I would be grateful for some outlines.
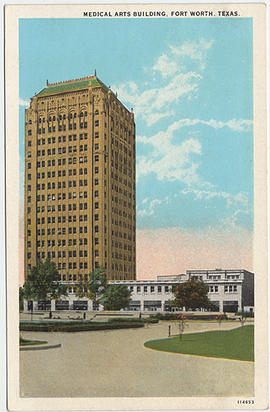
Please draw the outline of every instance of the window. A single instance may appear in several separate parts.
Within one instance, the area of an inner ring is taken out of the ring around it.
[[[96,162],[99,161],[99,155],[95,155],[94,159],[95,159]]]
[[[95,120],[95,127],[98,127],[99,125],[99,120]]]
[[[159,284],[158,289],[158,293],[161,293],[162,292],[162,288]]]
[[[99,173],[99,168],[97,167],[95,167],[95,174]]]
[[[147,286],[144,286],[144,291],[146,294],[148,290]]]
[[[140,293],[141,291],[141,287],[139,286],[137,286],[137,293]]]
[[[97,142],[94,147],[95,147],[95,150],[98,150],[99,148],[99,144]]]

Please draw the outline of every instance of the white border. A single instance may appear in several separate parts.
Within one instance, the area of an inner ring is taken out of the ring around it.
[[[255,259],[255,275],[260,273],[264,276],[256,286],[257,305],[256,310],[256,336],[260,335],[260,340],[256,339],[257,351],[266,354],[265,347],[267,340],[267,330],[266,307],[262,305],[258,306],[258,292],[260,296],[260,301],[267,302],[266,274],[267,256],[266,204],[267,199],[266,186],[266,175],[267,171],[266,162],[266,116],[265,93],[265,61],[255,64],[258,56],[254,56],[254,70],[260,70],[259,82],[257,82],[255,98],[256,123],[259,127],[260,142],[255,142],[254,150],[255,156],[255,167],[259,173],[255,179],[255,219],[256,225],[255,238],[257,251],[261,257],[264,250],[265,259]],[[9,355],[8,359],[10,372],[9,379],[9,386],[12,390],[9,408],[18,410],[41,409],[97,409],[107,410],[109,404],[112,409],[177,409],[181,408],[206,409],[235,409],[233,398],[191,398],[192,406],[190,406],[190,398],[181,399],[181,403],[175,398],[135,398],[136,401],[128,399],[118,399],[113,407],[110,399],[95,400],[95,406],[88,400],[76,398],[59,400],[61,405],[54,399],[46,399],[41,406],[41,399],[17,399],[15,386],[13,368],[17,361],[14,351],[14,345],[9,344]],[[256,403],[255,408],[251,406],[250,409],[260,409],[267,407],[267,398],[268,382],[267,377],[268,362],[265,362],[265,358],[259,357],[256,363]],[[7,173],[11,170],[11,175],[8,179],[7,192],[7,210],[12,213],[12,208],[16,202],[16,198],[10,196],[16,196],[16,190],[11,190],[17,186],[18,174],[14,175],[9,166],[14,163],[14,151],[12,157],[7,151]],[[16,6],[16,13],[23,10],[28,16],[32,10],[36,14],[37,9],[43,9],[41,16],[46,18],[48,9],[44,12],[44,6],[37,7],[38,4],[53,4],[53,16],[56,17],[57,7],[54,2],[35,1],[35,7],[29,6]],[[260,52],[265,42],[265,35],[263,17],[258,12],[253,18],[261,20],[258,26],[259,37],[258,41],[261,45]],[[234,7],[241,8],[241,13],[249,14],[254,7],[254,2],[239,3],[230,3],[230,8]],[[63,12],[63,6],[58,7],[62,18],[67,16],[67,11],[72,7],[72,3],[60,0],[56,3],[68,5]],[[8,227],[8,245],[12,246],[12,252],[17,233],[17,229],[10,232]],[[9,91],[18,89],[18,72],[9,84]],[[8,273],[16,272],[16,262],[8,256]],[[13,50],[8,46],[7,50],[14,67],[14,62],[18,56],[12,55],[16,49],[13,42]],[[129,8],[133,2],[118,1],[119,7]],[[15,320],[14,313],[8,312],[9,325]],[[18,107],[10,99],[9,106],[13,104],[13,119],[14,111],[18,111]],[[14,279],[9,278],[8,287],[14,288]],[[198,0],[195,7],[198,9],[203,2]],[[185,8],[191,5],[188,1],[176,4],[185,4]],[[79,3],[88,5],[87,10],[90,8],[87,1],[83,0]],[[260,380],[261,370],[266,379]],[[93,1],[92,4],[96,3],[96,7],[100,9],[99,2]],[[76,9],[85,9],[85,7],[77,5]],[[165,4],[161,1],[155,1],[155,4]],[[264,8],[261,2],[261,7],[257,6],[257,10]],[[214,5],[207,3],[207,9]],[[12,300],[16,300],[17,296],[13,295]],[[9,117],[6,122],[9,128]],[[12,12],[14,18],[15,5]],[[72,17],[82,17],[74,14]],[[256,135],[258,129],[255,123]],[[12,4],[8,0],[5,4]],[[151,3],[151,10],[155,5]],[[20,2],[26,4],[26,0]],[[113,4],[111,1],[105,4]],[[256,46],[254,50],[260,50]],[[10,143],[8,140],[7,150]],[[214,2],[219,4],[224,2]],[[242,407],[238,409],[248,409]],[[18,286],[16,290],[18,295]],[[9,38],[5,39],[9,42]]]

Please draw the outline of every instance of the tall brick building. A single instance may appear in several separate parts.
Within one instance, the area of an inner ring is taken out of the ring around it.
[[[25,208],[24,212],[25,234],[25,276],[38,259],[44,261],[48,255],[56,264],[62,281],[71,284],[87,277],[94,268],[105,268],[109,280],[131,280],[136,278],[136,247],[135,232],[136,228],[135,191],[135,130],[134,115],[118,100],[116,95],[95,76],[90,76],[85,78],[49,84],[31,99],[30,107],[25,111]]]

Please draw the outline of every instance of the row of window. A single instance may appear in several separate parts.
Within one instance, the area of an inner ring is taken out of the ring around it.
[[[60,246],[67,246],[65,245],[72,246],[72,245],[75,246],[77,245],[77,240],[75,239],[68,239],[68,242],[66,242],[66,239],[60,239],[57,241],[57,245]],[[79,245],[87,245],[88,243],[88,239],[86,238],[79,238]],[[40,235],[45,236],[45,229],[38,229],[37,231],[37,235],[40,236]],[[97,245],[99,244],[99,238],[94,238],[94,244]],[[31,235],[31,230],[28,230],[27,233],[28,237],[32,236]],[[52,231],[52,235],[54,230],[55,233],[55,229],[53,227]],[[106,243],[106,238],[105,240],[105,245]]]
[[[237,285],[225,285],[224,288],[224,292],[227,293],[233,292],[237,292],[238,288],[237,289]],[[213,293],[218,293],[220,290],[221,286],[215,285],[212,285],[208,286],[208,292]]]
[[[116,263],[112,263],[112,270],[121,271],[125,270],[123,271],[128,272],[126,271],[130,272],[131,270],[131,266],[127,267],[126,265],[122,265],[120,262],[120,264]],[[120,278],[121,280],[121,277]]]
[[[218,280],[225,279],[220,275],[209,275],[208,274],[207,279],[212,280]],[[226,279],[239,279],[240,276],[238,275],[227,275],[225,278]],[[191,278],[195,280],[203,280],[203,276],[202,275],[198,276],[192,275]]]
[[[64,154],[68,152],[68,153],[77,152],[77,146],[70,146],[66,147],[59,147],[57,151],[59,155],[60,154]],[[57,154],[56,153],[56,149],[54,148],[50,149],[47,149],[47,154],[48,156]],[[80,145],[78,149],[79,149],[78,152],[87,151],[87,144],[83,145]],[[37,155],[38,157],[47,155],[46,154],[45,149],[41,150],[39,150],[37,151]],[[28,152],[28,153],[27,157],[31,157],[31,152]]]
[[[136,292],[139,293],[143,292],[144,293],[148,293],[150,290],[150,293],[154,293],[157,291],[158,293],[162,293],[162,289],[163,287],[160,285],[156,286],[152,285],[150,286],[136,286]],[[165,293],[171,292],[170,291],[169,286],[164,286],[164,288]],[[134,292],[134,286],[130,286],[129,289],[132,292]]]
[[[68,129],[67,129],[65,124],[58,124],[58,126],[57,131],[59,132],[69,130],[76,130],[77,128],[77,124],[75,123],[69,123],[68,125]],[[88,122],[80,122],[79,124],[79,128],[82,129],[86,129],[88,126]],[[48,126],[48,128],[47,132],[50,133],[55,133],[56,131],[56,126],[52,125],[54,126]],[[39,127],[37,132],[40,136],[40,134],[45,134],[46,132],[46,128],[44,127],[40,128]],[[28,129],[28,136],[32,136],[32,129]],[[95,127],[98,127],[99,125],[99,120],[95,121]]]
[[[58,143],[64,143],[68,141],[69,142],[78,140],[77,139],[77,134],[68,135],[68,140],[66,135],[60,136],[58,136]],[[47,144],[55,144],[56,142],[56,137],[54,136],[47,138]],[[46,140],[45,138],[41,138],[37,140],[37,145],[44,145],[46,144]],[[87,139],[88,138],[88,134],[86,133],[80,133],[79,136],[79,140]],[[95,139],[96,138],[99,138],[99,133],[97,130],[94,134]],[[32,145],[32,141],[30,140],[28,140],[28,147],[31,147]],[[106,138],[106,133],[105,135],[105,140]]]
[[[58,181],[57,185],[56,184],[55,182],[48,182],[47,184],[47,189],[55,189],[56,187],[57,186],[57,188],[64,188],[69,187],[67,188],[76,187],[78,182],[79,187],[86,186],[88,185],[88,183],[86,179],[82,180],[81,179],[77,182],[78,181],[74,180],[72,181],[70,180],[66,182],[67,181]],[[37,190],[45,190],[46,188],[46,187],[45,183],[40,184],[38,183],[36,187],[37,187]],[[31,185],[27,185],[27,191],[31,191]],[[97,197],[96,194],[97,191],[95,191],[95,197]],[[88,193],[86,192],[85,192],[83,193]]]
[[[60,235],[65,235],[66,233],[73,234],[71,233],[76,234],[77,232],[77,227],[70,227],[68,228],[64,227],[62,228],[58,228],[57,230],[57,234]],[[79,233],[87,233],[88,231],[88,227],[86,226],[84,227],[79,227]],[[55,219],[54,217],[50,218],[48,217],[47,221],[48,224],[53,223],[55,223]],[[42,221],[46,219],[43,218],[41,219],[37,219],[37,224],[41,224],[45,223]],[[98,226],[96,227],[95,225],[95,233],[98,233]],[[59,216],[58,220],[58,223],[61,223],[61,218]],[[72,222],[72,220],[69,220],[69,222]],[[54,246],[53,243],[52,246]],[[51,221],[52,219],[52,223]],[[74,223],[74,220],[73,221]]]
[[[48,167],[57,165],[55,159],[53,159],[47,161],[47,165]],[[68,164],[76,164],[77,162],[77,158],[75,157],[73,158],[68,158]],[[58,159],[57,164],[60,165],[65,165],[66,163],[66,159],[64,158],[62,159]],[[86,163],[87,161],[87,156],[83,156],[85,157],[79,157],[79,163]],[[45,161],[39,161],[38,160],[37,165],[38,168],[46,166]],[[32,164],[29,162],[27,165],[27,169],[29,170],[32,168]],[[105,168],[104,172],[105,174],[106,169]]]
[[[125,232],[123,233],[120,231],[116,231],[112,230],[112,232],[111,230],[112,236],[122,238],[127,239],[131,241],[132,240],[132,236],[128,234],[128,236]],[[133,240],[135,241],[135,236],[133,236]]]
[[[87,175],[88,171],[87,168],[80,168],[78,171],[79,176],[84,174]],[[60,177],[65,177],[66,175],[66,170],[58,170],[57,172],[57,176]],[[68,176],[77,175],[77,169],[68,169]],[[56,172],[54,171],[48,171],[47,174],[47,178],[55,178],[56,174]],[[45,179],[46,177],[46,176],[45,172],[38,172],[37,175],[37,179]],[[27,180],[31,180],[31,176],[30,172],[27,176]],[[96,178],[97,183],[94,184],[98,184],[98,178],[97,180]],[[104,184],[106,182],[105,180]]]
[[[73,257],[77,257],[77,251],[75,250],[71,251],[67,251],[69,252],[63,251],[58,251],[57,253],[57,257],[60,258],[66,258],[67,256],[71,258]],[[88,255],[88,251],[86,250],[80,250],[78,254],[79,257],[87,257]],[[27,254],[27,258],[30,259],[31,259],[31,252],[28,252]],[[99,251],[97,250],[95,250],[95,256],[99,257]],[[49,240],[48,242],[50,242]],[[40,243],[39,241],[38,243]],[[37,246],[39,246],[38,244]],[[55,252],[54,253],[55,255]]]
[[[75,215],[69,215],[68,217],[64,216],[58,216],[57,218],[57,222],[59,223],[72,222],[76,222],[77,220],[77,216]],[[50,217],[50,215],[47,219],[47,223],[55,223],[56,219],[55,217]],[[87,215],[80,215],[78,220],[81,222],[83,221],[87,221]],[[45,222],[45,218],[43,217],[41,218],[37,218],[37,224],[44,224]],[[31,225],[31,220],[29,217],[27,220],[27,225]],[[95,220],[98,221],[98,214],[95,214]]]
[[[128,213],[127,214],[124,210],[123,212],[117,208],[116,207],[112,207],[112,213],[114,213],[120,216],[122,216],[129,219],[130,220],[132,220],[132,215]],[[134,220],[135,218],[135,212],[134,214]]]
[[[67,118],[71,119],[72,118],[77,118],[77,113],[78,115],[78,117],[83,117],[88,115],[87,111],[81,111],[80,113],[72,112],[68,114],[68,116],[65,114],[59,114],[58,116],[54,115],[52,115],[48,116],[47,121],[55,121],[56,119],[59,120],[64,120]],[[45,123],[45,117],[41,118],[41,116],[38,120],[39,123]],[[96,115],[100,114],[98,110],[95,110],[94,114]],[[32,124],[32,120],[30,118],[28,122],[30,124]]]

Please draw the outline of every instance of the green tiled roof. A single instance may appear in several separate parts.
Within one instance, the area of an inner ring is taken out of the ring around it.
[[[107,88],[100,80],[96,78],[91,78],[93,79],[82,80],[59,84],[58,84],[54,86],[49,86],[40,91],[37,95],[38,96],[42,96],[59,93],[71,91],[79,89],[82,89],[90,87],[99,86],[101,85],[106,87]]]

